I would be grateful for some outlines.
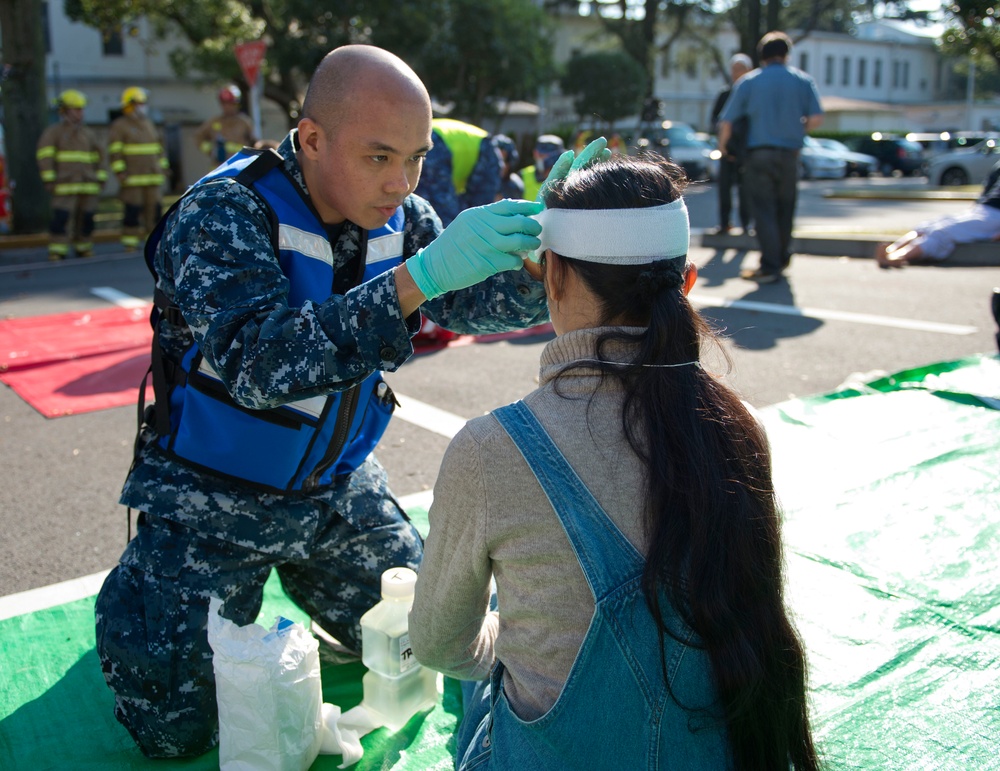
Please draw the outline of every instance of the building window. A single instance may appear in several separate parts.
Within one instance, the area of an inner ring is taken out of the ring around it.
[[[124,56],[123,34],[120,28],[115,30],[105,31],[102,36],[103,52],[103,56]]]
[[[874,63],[873,82],[873,86],[877,88],[881,87],[882,69],[882,59],[876,59]]]
[[[851,62],[849,57],[844,57],[842,61],[842,86],[850,86],[850,76]]]
[[[804,72],[808,72],[808,53],[802,52],[799,57],[799,69]]]
[[[866,71],[867,67],[867,59],[861,58],[858,62],[858,86],[863,88],[866,84],[866,79],[867,75]]]
[[[909,85],[909,76],[910,62],[905,60],[902,64],[902,81],[901,85],[903,89],[908,89]]]
[[[834,56],[827,56],[825,60],[825,85],[833,85],[834,81]]]

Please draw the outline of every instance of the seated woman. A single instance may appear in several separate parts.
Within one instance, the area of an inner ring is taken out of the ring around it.
[[[410,641],[418,661],[454,677],[485,683],[463,683],[466,713],[457,738],[458,769],[800,769],[818,767],[807,715],[804,653],[783,603],[781,534],[765,434],[736,395],[699,364],[701,344],[711,333],[686,299],[697,272],[686,260],[689,231],[678,167],[663,159],[617,157],[571,174],[545,193],[541,258],[555,338],[542,352],[539,387],[521,401],[469,422],[449,446],[436,484],[426,547],[410,618]],[[498,611],[491,610],[491,585],[494,579]]]

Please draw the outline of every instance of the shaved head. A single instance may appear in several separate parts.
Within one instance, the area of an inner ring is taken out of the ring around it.
[[[329,132],[335,132],[344,119],[349,119],[377,93],[402,102],[425,103],[429,115],[431,109],[429,96],[425,86],[416,74],[402,59],[383,49],[368,45],[346,45],[333,50],[324,57],[312,76],[303,105],[302,117],[313,120]]]

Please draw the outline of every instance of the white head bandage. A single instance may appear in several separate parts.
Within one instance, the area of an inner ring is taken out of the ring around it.
[[[685,256],[689,248],[689,224],[687,208],[682,197],[669,203],[653,207],[620,209],[546,209],[534,217],[542,226],[540,253],[549,248],[561,256],[597,263],[632,265]]]

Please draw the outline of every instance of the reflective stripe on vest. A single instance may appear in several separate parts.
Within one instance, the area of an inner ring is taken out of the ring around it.
[[[169,395],[171,434],[159,439],[159,446],[196,467],[264,489],[279,491],[313,490],[331,484],[334,478],[357,468],[374,449],[390,419],[395,399],[377,371],[356,386],[329,395],[300,400],[273,409],[251,410],[234,403],[216,372],[204,360],[195,344],[185,356],[181,367],[188,375],[173,386]],[[323,224],[280,165],[252,184],[255,191],[262,196],[277,217],[278,229],[275,238],[280,266],[289,283],[288,305],[295,308],[307,302],[321,303],[332,295],[334,282],[333,249]],[[369,232],[364,280],[369,280],[402,262],[404,215],[400,206],[386,226]],[[259,155],[239,153],[201,180],[235,177]],[[153,250],[162,233],[154,232]]]

